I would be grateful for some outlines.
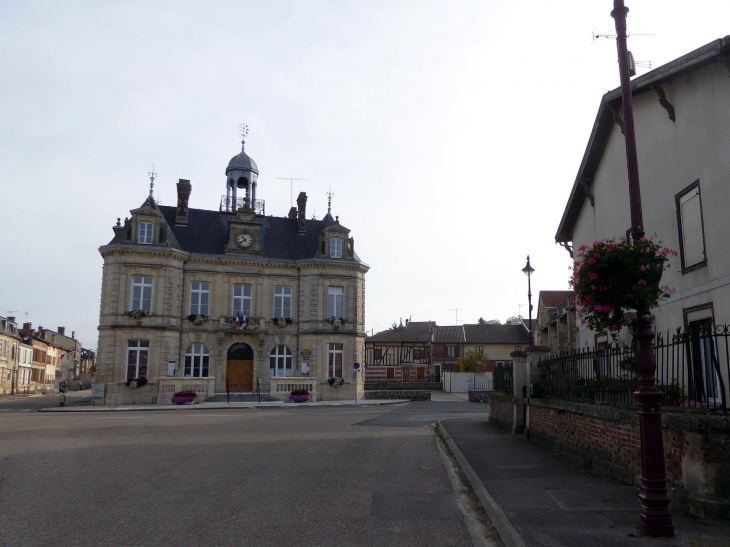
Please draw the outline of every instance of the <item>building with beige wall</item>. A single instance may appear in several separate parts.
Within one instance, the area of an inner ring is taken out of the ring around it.
[[[521,322],[517,325],[483,324],[467,324],[463,325],[465,336],[464,352],[473,351],[478,355],[486,356],[486,372],[493,372],[496,367],[509,366],[512,362],[511,352],[521,351],[529,345],[529,332],[525,324]]]
[[[259,171],[255,163],[243,150],[228,163],[225,182],[226,190],[216,211],[188,207],[193,185],[187,179],[177,182],[177,207],[158,206],[151,193],[123,224],[118,220],[112,241],[99,249],[104,261],[95,383],[105,383],[105,404],[148,403],[168,404],[173,391],[193,388],[201,398],[231,393],[252,393],[259,390],[276,398],[287,400],[290,390],[306,386],[318,400],[353,399],[364,384],[352,365],[364,359],[365,319],[365,275],[369,268],[356,254],[350,231],[329,213],[322,220],[306,219],[307,194],[301,193],[287,216],[265,216],[265,202],[256,197]],[[143,387],[129,387],[137,377],[148,380]]]
[[[577,319],[573,291],[567,290],[553,290],[551,291],[540,291],[538,298],[538,305],[536,318],[537,322],[534,334],[534,345],[548,347],[552,354],[575,350],[577,346]]]
[[[17,377],[19,345],[22,343],[14,317],[0,317],[0,394],[9,394],[14,392],[17,384]]]

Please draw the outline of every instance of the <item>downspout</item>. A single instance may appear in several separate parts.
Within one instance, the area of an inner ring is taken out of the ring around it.
[[[184,323],[185,302],[186,286],[186,264],[187,260],[185,258],[183,261],[182,274],[182,284],[181,307],[179,331],[179,339],[178,362],[179,365],[178,370],[178,374],[183,368],[183,363],[182,344],[183,330],[182,326]]]
[[[300,352],[300,333],[301,311],[301,297],[300,293],[301,287],[301,267],[298,263],[297,268],[297,315],[296,338],[296,351],[295,355],[296,363],[296,370],[298,370],[301,377],[300,360],[299,356]]]

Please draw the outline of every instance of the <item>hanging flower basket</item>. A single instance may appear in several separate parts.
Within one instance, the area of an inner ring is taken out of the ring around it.
[[[327,319],[328,322],[332,325],[335,330],[338,330],[340,326],[346,322],[346,320],[340,317],[332,317]]]
[[[632,322],[634,310],[655,307],[659,301],[669,297],[676,290],[667,285],[659,286],[663,271],[671,266],[667,259],[671,256],[678,256],[676,252],[651,239],[643,238],[634,245],[622,237],[618,241],[608,239],[594,242],[591,247],[584,245],[579,248],[570,283],[575,292],[578,314],[584,324],[596,331],[616,331]]]
[[[131,388],[134,389],[141,387],[142,387],[148,383],[147,379],[143,377],[139,377],[132,379],[128,379],[126,383],[126,386]]]
[[[271,319],[277,326],[282,328],[286,326],[287,324],[291,324],[292,323],[292,319],[291,318],[275,317]]]
[[[141,319],[150,315],[150,313],[145,310],[139,309],[135,310],[131,310],[128,314],[133,319],[137,320]]]
[[[327,379],[327,381],[331,387],[338,387],[344,384],[345,382],[343,377],[331,377]]]
[[[188,319],[196,325],[201,325],[207,322],[208,320],[208,316],[203,314],[192,314],[188,316]]]

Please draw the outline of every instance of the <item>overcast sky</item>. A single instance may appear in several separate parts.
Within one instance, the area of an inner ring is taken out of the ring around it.
[[[0,0],[0,249],[3,258],[0,311],[48,327],[73,329],[86,347],[96,348],[102,261],[97,248],[113,238],[112,225],[145,200],[153,161],[158,175],[155,191],[164,205],[175,205],[177,179],[192,180],[191,207],[215,209],[225,191],[225,167],[239,150],[238,123],[251,126],[246,149],[260,167],[258,197],[266,200],[266,214],[285,216],[290,206],[290,184],[276,177],[298,177],[293,193],[308,192],[308,217],[325,215],[328,187],[335,193],[332,212],[351,230],[359,256],[372,267],[366,278],[366,325],[380,331],[402,317],[451,324],[475,321],[478,317],[503,319],[526,309],[526,278],[521,272],[529,252],[535,271],[532,291],[567,289],[569,255],[553,241],[603,93],[619,85],[614,39],[591,40],[591,32],[613,33],[612,1],[381,1],[93,1],[47,2]],[[659,66],[730,32],[730,2],[724,1],[629,1],[629,32],[656,34],[628,40],[636,60]]]

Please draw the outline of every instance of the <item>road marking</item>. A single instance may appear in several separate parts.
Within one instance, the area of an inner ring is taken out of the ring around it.
[[[13,410],[14,409],[4,409],[0,410],[0,412],[9,412]]]

